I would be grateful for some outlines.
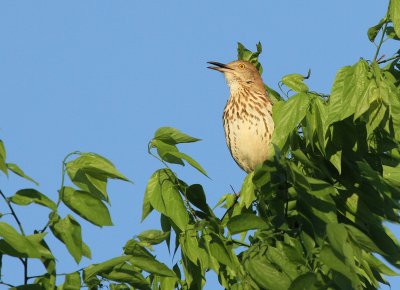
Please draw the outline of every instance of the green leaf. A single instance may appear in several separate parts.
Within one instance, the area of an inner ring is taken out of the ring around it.
[[[301,92],[304,93],[308,92],[309,90],[308,86],[304,83],[305,78],[306,77],[300,74],[290,74],[288,75],[287,75],[282,78],[282,82],[289,88],[296,92],[301,93]]]
[[[34,234],[26,236],[26,237],[29,241],[40,254],[41,258],[44,259],[50,259],[54,260],[55,259],[46,243],[45,244],[44,237],[48,234],[46,233],[36,233],[38,234]]]
[[[200,141],[201,139],[196,138],[188,135],[182,132],[177,129],[170,127],[161,127],[155,132],[153,140],[159,140],[171,145],[175,145],[181,143],[187,143]]]
[[[393,124],[394,133],[395,133],[396,140],[400,140],[400,97],[399,93],[395,94],[391,94],[389,95],[390,99],[389,100],[390,104],[391,116]]]
[[[315,284],[317,281],[317,276],[313,273],[307,273],[299,276],[295,279],[293,281],[290,286],[288,290],[315,290],[319,289],[315,286]]]
[[[211,239],[209,242],[209,247],[212,257],[216,259],[219,263],[223,264],[232,269],[236,269],[235,268],[234,262],[232,256],[232,252],[227,246],[221,239],[218,235],[214,234],[211,235]]]
[[[269,260],[279,269],[284,273],[292,280],[294,280],[298,275],[300,266],[298,262],[293,261],[289,258],[287,254],[291,255],[293,251],[293,248],[288,246],[284,247],[279,244],[277,245],[280,248],[277,248],[270,246],[267,248],[266,255]]]
[[[113,281],[129,283],[131,285],[140,289],[149,289],[149,282],[144,278],[139,269],[127,263],[124,263],[114,266],[112,270],[110,271],[99,273],[99,275],[105,278]],[[132,289],[126,286],[127,290]],[[124,289],[123,287],[118,289]],[[114,288],[117,289],[119,288]]]
[[[281,101],[275,104],[273,108],[273,117],[275,125],[276,126],[272,137],[272,143],[276,145],[281,149],[286,143],[287,139],[292,132],[304,118],[307,112],[309,105],[309,97],[305,93],[301,93],[295,95],[285,102]]]
[[[43,239],[46,233],[37,234],[26,236],[26,239],[30,242],[30,247],[34,249],[34,254],[35,258],[39,258],[35,252],[39,252],[40,258],[45,259],[54,259],[53,255],[48,248],[43,245],[44,242]],[[28,252],[24,251],[22,252],[18,251],[21,249],[19,246],[15,247],[15,245],[11,244],[4,239],[0,240],[0,253],[11,256],[23,258],[24,257],[28,257],[29,254],[32,255],[32,251],[28,249]]]
[[[17,165],[13,163],[7,163],[7,168],[19,176],[32,182],[36,185],[38,186],[40,184],[37,182],[33,179],[25,174],[23,170]]]
[[[395,40],[400,40],[400,39],[396,34],[394,27],[389,26],[385,28],[387,29],[386,30],[385,33],[387,37]]]
[[[111,218],[108,209],[103,202],[89,193],[84,191],[76,190],[70,187],[63,187],[61,190],[62,194],[61,198],[65,205],[80,216],[95,225],[100,226],[111,226],[112,224]]]
[[[356,243],[362,248],[369,252],[373,252],[377,253],[381,255],[385,255],[384,254],[369,237],[356,227],[349,225],[345,225],[346,228],[349,234]]]
[[[56,204],[50,199],[46,196],[38,191],[34,189],[24,189],[17,191],[14,195],[10,197],[10,201],[16,204],[21,205],[28,205],[32,203],[35,203],[49,208],[53,210],[57,208]]]
[[[338,121],[343,120],[354,114],[354,120],[358,119],[361,115],[367,111],[373,102],[382,98],[382,93],[377,84],[380,80],[381,76],[379,67],[374,67],[378,65],[376,64],[372,66],[373,72],[371,72],[368,64],[365,60],[361,60],[352,67],[345,67],[339,70],[332,88],[329,104],[329,114],[327,120],[327,124],[331,124]]]
[[[265,83],[264,86],[267,92],[268,97],[269,97],[274,105],[276,103],[283,100],[279,93],[267,85]]]
[[[243,207],[249,208],[256,199],[255,192],[256,188],[252,180],[254,175],[254,172],[252,172],[246,176],[242,185],[242,187],[240,193],[240,197],[239,204]]]
[[[178,148],[174,145],[169,144],[163,141],[155,139],[153,139],[150,144],[152,149],[153,147],[157,148],[157,152],[163,161],[174,164],[178,164],[184,166],[184,164],[182,160],[171,153],[175,152],[179,152]]]
[[[203,174],[208,177],[207,173],[206,172],[197,161],[196,161],[186,154],[181,152],[170,152],[170,154],[178,158],[181,158],[188,162],[189,164]]]
[[[178,164],[184,166],[182,159],[186,161],[193,167],[199,171],[206,176],[207,176],[207,174],[200,164],[186,154],[179,151],[177,147],[174,145],[169,144],[163,141],[155,139],[153,139],[150,143],[152,148],[157,148],[158,155],[160,156],[162,160],[169,163]]]
[[[182,230],[184,230],[189,221],[189,217],[181,196],[178,189],[176,177],[172,171],[168,169],[160,169],[153,174],[148,182],[144,198],[144,204],[149,205],[150,203],[151,207],[168,217]],[[146,217],[143,212],[142,220]]]
[[[131,256],[119,256],[98,264],[94,264],[84,269],[83,274],[83,278],[85,282],[89,280],[96,275],[98,275],[102,273],[106,273],[112,270],[113,267],[121,264],[131,259]]]
[[[97,154],[93,153],[81,153],[79,157],[67,163],[66,166],[68,172],[76,172],[77,170],[81,170],[90,175],[94,175],[95,176],[99,175],[104,177],[123,180],[126,181],[130,181],[123,174],[119,172],[111,162],[105,158]]]
[[[26,237],[20,234],[11,226],[4,222],[0,222],[0,237],[2,237],[13,250],[24,255],[31,258],[41,258],[42,255],[32,242]]]
[[[10,290],[45,290],[42,285],[38,284],[25,284],[27,285],[21,285],[16,287],[12,287],[8,289]]]
[[[175,272],[171,270],[164,264],[156,260],[153,255],[152,255],[143,247],[136,241],[132,239],[128,241],[124,247],[124,253],[131,256],[130,263],[135,266],[147,272],[162,276],[171,277],[176,277]]]
[[[57,237],[61,242],[65,244],[69,252],[73,257],[78,264],[82,258],[83,252],[83,243],[82,238],[81,227],[79,223],[70,215],[69,215],[63,219],[57,218],[50,224],[50,228],[55,237]]]
[[[341,259],[336,256],[332,249],[328,246],[324,246],[320,254],[320,258],[322,262],[332,269],[340,273],[349,279],[354,289],[358,288],[360,284],[360,281],[358,277],[352,268],[345,264]]]
[[[284,290],[288,289],[291,283],[290,278],[286,274],[281,272],[268,262],[268,260],[263,257],[256,256],[256,257],[247,261],[246,266],[246,270],[257,284],[260,287],[268,289],[280,290]]]
[[[107,192],[107,177],[101,174],[94,174],[93,172],[90,174],[79,168],[73,164],[67,163],[66,169],[69,176],[72,182],[77,186],[84,191],[89,192],[97,197],[102,200],[109,202],[109,198]]]
[[[371,136],[374,132],[376,128],[377,129],[384,119],[387,119],[387,107],[382,103],[374,102],[370,107],[367,114],[365,115],[368,115],[368,120],[366,126],[367,132],[367,136]]]
[[[391,0],[389,6],[389,12],[390,18],[393,24],[397,37],[399,37],[400,39],[400,1],[398,0]]]
[[[258,42],[256,46],[257,50],[257,52],[253,52],[247,49],[244,45],[239,42],[238,41],[238,46],[237,50],[238,54],[238,59],[241,60],[248,61],[254,65],[255,65],[261,75],[263,71],[262,65],[259,63],[258,58],[262,51],[262,46],[260,42]]]
[[[197,232],[195,230],[193,225],[188,225],[185,231],[179,237],[179,244],[182,250],[182,255],[184,255],[186,260],[190,260],[192,262],[196,265],[198,265],[203,269],[211,267],[213,265],[209,262],[212,262],[212,256],[209,255],[209,248],[207,252],[206,250],[212,238],[211,239],[211,235],[203,235],[202,239],[199,239]]]
[[[368,261],[369,265],[376,271],[388,276],[398,276],[399,274],[388,267],[381,261],[377,258],[372,255],[369,255],[365,257]]]
[[[267,224],[263,219],[256,215],[249,213],[244,213],[233,217],[228,221],[227,226],[230,233],[232,235],[250,230],[257,229],[263,229],[267,228]]]
[[[80,289],[81,287],[81,280],[80,273],[78,272],[75,272],[65,275],[65,279],[63,284],[61,290],[73,290]]]
[[[382,27],[387,21],[386,17],[382,19],[381,19],[379,23],[376,25],[368,29],[368,34],[367,32],[368,37],[371,42],[375,42],[374,41],[376,37],[379,32],[379,31]]]
[[[206,201],[206,197],[202,186],[199,184],[194,184],[189,186],[186,190],[186,195],[189,201],[195,206],[201,210],[206,213],[210,213],[211,212],[208,205]]]
[[[178,283],[178,279],[174,277],[160,277],[160,289],[177,289],[176,286],[177,281]]]
[[[170,234],[170,232],[165,232],[158,230],[146,230],[137,236],[140,241],[148,243],[152,245],[155,245],[160,243],[169,238]]]
[[[311,147],[315,144],[317,145],[321,152],[325,153],[326,137],[325,139],[326,132],[326,128],[327,106],[326,104],[319,96],[312,99],[311,105],[309,110],[306,115],[307,126],[303,126],[303,132],[309,136],[306,141],[310,142]]]
[[[6,152],[3,141],[1,139],[0,141],[0,170],[3,171],[6,176],[8,176],[8,171],[6,161]]]

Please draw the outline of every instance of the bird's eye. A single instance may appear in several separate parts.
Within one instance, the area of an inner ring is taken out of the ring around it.
[[[245,67],[245,65],[243,64],[239,64],[239,68],[242,69],[246,68]]]

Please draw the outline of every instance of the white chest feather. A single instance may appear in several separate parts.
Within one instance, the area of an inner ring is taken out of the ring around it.
[[[246,94],[247,98],[238,98],[232,97],[228,102],[224,112],[224,125],[226,141],[233,157],[240,167],[247,172],[254,170],[255,166],[265,161],[268,155],[268,148],[274,128],[274,124],[271,114],[272,107],[270,102],[264,97],[254,94]]]

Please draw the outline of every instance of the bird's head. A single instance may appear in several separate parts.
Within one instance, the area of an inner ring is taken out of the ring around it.
[[[220,72],[224,73],[226,79],[232,93],[233,92],[238,90],[241,88],[248,88],[254,90],[258,90],[265,91],[262,79],[256,67],[250,62],[241,60],[237,60],[226,64],[210,61],[209,64],[214,65],[207,68],[216,70]]]

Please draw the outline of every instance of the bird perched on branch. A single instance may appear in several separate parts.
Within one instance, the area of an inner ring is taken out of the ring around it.
[[[274,128],[274,122],[272,118],[272,103],[266,91],[261,77],[256,67],[252,63],[245,61],[239,60],[226,64],[210,61],[209,64],[214,65],[207,67],[224,73],[226,79],[230,90],[230,96],[223,113],[223,123],[227,145],[235,161],[244,171],[248,173],[254,170],[256,165],[260,164],[266,160],[268,155],[268,150]]]

